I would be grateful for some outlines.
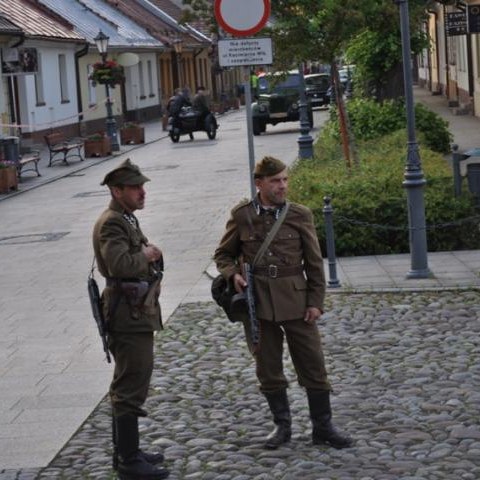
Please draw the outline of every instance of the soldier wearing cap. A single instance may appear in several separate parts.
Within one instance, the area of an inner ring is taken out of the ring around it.
[[[316,323],[324,309],[325,281],[322,256],[316,234],[311,211],[307,207],[290,202],[284,221],[263,256],[253,268],[256,315],[260,325],[260,345],[253,353],[256,363],[256,372],[261,391],[265,396],[273,416],[275,428],[265,441],[265,448],[274,450],[291,439],[291,416],[287,392],[288,383],[283,371],[283,342],[285,336],[300,386],[306,389],[312,425],[312,444],[328,444],[336,448],[344,448],[351,445],[351,440],[336,430],[331,422],[330,389],[318,329]],[[241,293],[246,285],[240,267],[241,262],[251,263],[264,240],[286,205],[288,181],[286,166],[282,161],[272,157],[265,157],[255,166],[254,177],[257,193],[253,200],[242,202],[232,209],[226,230],[214,255],[217,268],[226,279],[232,279],[237,292]],[[244,322],[247,333],[249,324]],[[246,343],[251,343],[248,334]]]
[[[103,311],[108,327],[109,348],[115,360],[115,368],[109,392],[113,410],[112,434],[114,446],[114,465],[121,479],[165,479],[169,474],[168,470],[160,465],[163,461],[163,455],[143,452],[139,448],[138,416],[147,416],[142,406],[146,399],[153,369],[153,332],[162,328],[160,307],[158,301],[163,264],[162,251],[145,237],[134,214],[135,210],[144,209],[145,196],[144,183],[150,180],[141,173],[138,166],[127,159],[106,175],[101,185],[107,185],[111,193],[111,200],[107,209],[101,214],[94,227],[93,234],[93,247],[99,271],[106,280],[106,287],[102,294]]]

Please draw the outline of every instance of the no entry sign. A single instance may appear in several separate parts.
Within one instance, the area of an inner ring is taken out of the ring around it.
[[[267,22],[270,14],[270,0],[215,0],[214,5],[214,10],[216,19],[220,26],[227,32],[235,36],[246,36],[253,35],[262,29]]]

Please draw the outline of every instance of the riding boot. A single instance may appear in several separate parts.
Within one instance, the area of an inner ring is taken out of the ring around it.
[[[116,417],[116,437],[118,456],[118,476],[120,480],[161,480],[169,477],[169,471],[163,467],[156,467],[147,461],[144,453],[139,450],[139,443],[138,420],[137,416],[132,414],[126,414]]]
[[[291,417],[289,404],[286,389],[282,389],[274,392],[266,392],[264,393],[273,416],[275,427],[273,431],[268,436],[264,445],[265,448],[273,450],[276,449],[283,444],[289,442],[291,437]]]
[[[346,448],[352,446],[352,439],[336,430],[331,421],[332,417],[330,402],[330,392],[318,390],[307,390],[307,394],[311,420],[313,425],[312,438],[313,445],[327,444],[338,449]]]

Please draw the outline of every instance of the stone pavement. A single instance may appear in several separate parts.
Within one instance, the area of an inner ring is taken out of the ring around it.
[[[477,251],[428,254],[433,279],[404,280],[409,268],[409,254],[337,259],[341,288],[330,290],[328,311],[321,322],[332,380],[336,391],[333,400],[337,421],[357,439],[354,449],[344,452],[308,447],[308,426],[305,399],[293,380],[291,393],[296,427],[292,448],[270,453],[257,448],[270,427],[266,409],[255,387],[254,374],[238,325],[229,324],[209,299],[209,275],[214,274],[209,258],[223,228],[229,207],[249,189],[236,155],[244,127],[243,112],[234,112],[222,119],[219,142],[182,142],[175,146],[160,140],[128,153],[153,179],[141,223],[169,255],[165,286],[162,296],[167,327],[157,338],[156,367],[148,407],[153,415],[142,423],[143,441],[165,449],[173,479],[320,479],[479,478],[478,386],[478,293],[480,262]],[[60,165],[47,170],[69,168],[67,178],[1,202],[2,236],[15,236],[25,231],[67,233],[60,251],[42,246],[2,245],[5,255],[0,273],[0,324],[7,334],[0,342],[0,444],[0,479],[66,478],[113,478],[109,465],[109,432],[108,403],[103,399],[111,372],[101,360],[102,356],[85,301],[84,285],[90,253],[89,234],[94,220],[107,200],[97,183],[113,163],[95,160],[87,171]],[[256,139],[257,157],[266,152],[285,158],[294,158],[295,149],[282,142],[299,134],[288,130],[277,136],[277,127]],[[173,174],[183,168],[182,189]],[[232,175],[241,172],[243,180],[232,182]],[[151,132],[159,133],[161,127],[152,124]]]

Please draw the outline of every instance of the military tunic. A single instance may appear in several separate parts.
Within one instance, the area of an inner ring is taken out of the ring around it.
[[[140,281],[152,284],[154,276],[153,268],[142,251],[142,246],[149,242],[142,232],[135,217],[126,213],[117,201],[112,199],[108,209],[104,211],[95,224],[93,235],[93,245],[99,271],[107,280],[107,285],[102,294],[102,303],[109,334],[109,347],[115,359],[115,369],[110,391],[113,409],[116,416],[132,413],[138,416],[146,415],[141,405],[145,402],[153,368],[153,331],[161,329],[161,315],[158,300],[159,291],[155,293],[152,305],[145,306],[132,301],[120,288],[121,282],[127,281],[134,285]]]
[[[260,389],[265,392],[278,390],[286,387],[288,383],[283,373],[282,356],[284,335],[286,338],[299,381],[303,387],[321,390],[330,390],[325,367],[320,338],[317,326],[308,324],[303,320],[307,307],[315,307],[323,312],[325,292],[325,279],[322,255],[316,234],[311,211],[304,206],[291,202],[287,215],[266,252],[254,267],[254,286],[257,316],[260,324],[260,349],[255,354]],[[251,263],[264,240],[279,215],[278,209],[266,209],[261,206],[258,197],[253,201],[245,201],[233,208],[225,233],[214,255],[218,270],[226,279],[241,272],[241,262]],[[248,325],[245,324],[248,342]]]

